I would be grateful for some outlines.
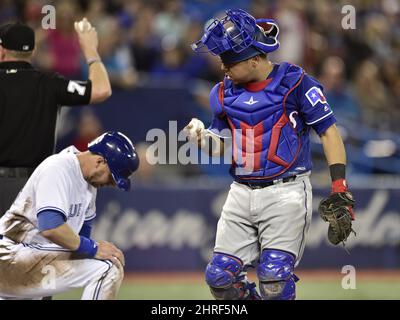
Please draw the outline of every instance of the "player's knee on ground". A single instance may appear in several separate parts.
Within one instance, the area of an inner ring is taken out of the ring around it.
[[[268,249],[263,251],[260,259],[260,263],[257,269],[257,275],[259,280],[260,292],[263,299],[268,300],[290,300],[295,299],[295,283],[298,279],[293,273],[294,270],[295,258],[292,254],[278,250],[272,250]]]
[[[210,286],[211,292],[215,299],[220,300],[239,300],[244,298],[248,293],[247,282],[243,281],[244,277],[239,275],[243,272],[243,264],[239,258],[223,254],[216,253],[209,264],[207,265],[205,274],[207,284]]]

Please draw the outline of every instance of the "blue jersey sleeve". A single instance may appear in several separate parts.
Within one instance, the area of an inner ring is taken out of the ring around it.
[[[333,112],[326,99],[323,93],[323,87],[316,79],[306,74],[300,84],[296,89],[296,99],[302,115],[307,125],[311,126],[319,135],[336,122]]]
[[[58,211],[50,210],[42,210],[38,215],[38,228],[40,232],[47,230],[54,229],[64,224],[66,219],[65,216]]]
[[[221,138],[226,139],[231,138],[230,130],[229,125],[225,116],[224,115],[223,107],[222,107],[218,97],[219,92],[220,84],[216,84],[213,88],[210,93],[209,100],[210,98],[210,106],[213,116],[211,124],[207,130]]]
[[[81,231],[80,229],[79,235],[89,238],[91,237],[92,224],[94,219],[90,219],[92,220],[86,220],[82,226]]]

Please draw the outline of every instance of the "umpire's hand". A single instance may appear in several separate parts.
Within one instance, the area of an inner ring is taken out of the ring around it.
[[[125,265],[125,260],[124,255],[121,250],[117,248],[114,244],[106,241],[98,241],[97,244],[98,244],[98,248],[97,253],[95,257],[96,259],[107,260],[111,260],[117,267],[122,269]]]
[[[81,49],[86,59],[89,60],[98,56],[97,50],[98,46],[98,36],[96,30],[85,17],[81,20],[74,23],[74,27],[76,32],[77,32]]]

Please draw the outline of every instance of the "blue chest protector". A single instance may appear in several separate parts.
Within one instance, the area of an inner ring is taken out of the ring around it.
[[[303,68],[287,63],[281,63],[278,68],[275,75],[269,84],[261,91],[251,92],[242,87],[236,86],[227,78],[219,84],[211,98],[211,104],[214,113],[221,118],[225,117],[232,132],[233,146],[233,160],[230,174],[237,180],[248,181],[271,180],[287,176],[287,171],[296,163],[302,148],[302,141],[301,137],[305,123],[298,117],[299,113],[294,105],[288,106],[286,102],[288,96],[300,83],[304,75]],[[306,165],[302,164],[303,171],[310,168]]]

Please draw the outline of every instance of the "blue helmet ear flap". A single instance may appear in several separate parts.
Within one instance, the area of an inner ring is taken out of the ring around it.
[[[265,31],[260,27],[258,25],[258,29],[256,33],[254,41],[253,40],[252,45],[264,52],[267,53],[277,50],[279,48],[280,44],[278,40],[279,28],[277,24],[274,20],[270,19],[259,19],[255,21],[258,23],[266,23],[271,26],[269,30]]]
[[[265,23],[269,25],[270,27],[270,29],[266,31],[264,31],[264,34],[268,37],[272,37],[277,38],[279,33],[279,28],[275,20],[271,19],[266,19],[262,18],[256,20],[257,24],[261,23]]]

